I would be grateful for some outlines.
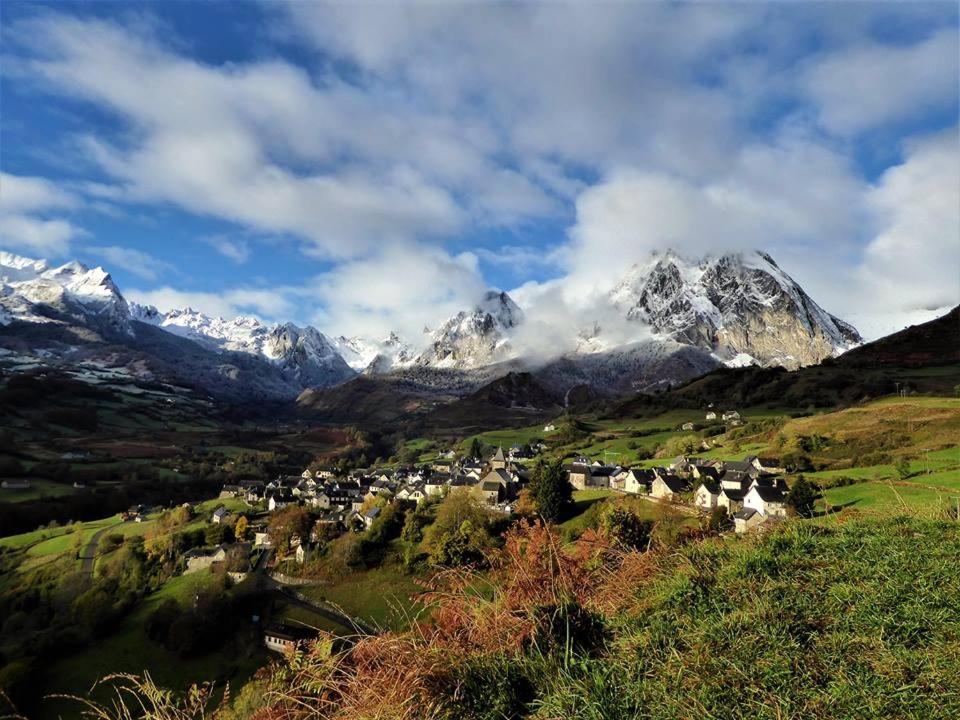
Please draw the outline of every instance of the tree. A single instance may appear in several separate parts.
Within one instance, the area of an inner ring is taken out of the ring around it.
[[[514,515],[518,517],[531,517],[536,514],[536,505],[530,493],[529,489],[523,488],[519,493],[513,508]]]
[[[812,518],[814,514],[814,506],[817,495],[816,491],[812,484],[802,475],[798,475],[791,486],[787,496],[787,505],[792,508],[802,517]]]
[[[492,546],[493,540],[488,530],[491,520],[490,512],[478,502],[468,488],[454,488],[444,499],[438,507],[435,521],[425,530],[425,544],[433,560],[440,558],[446,560],[459,554],[457,548],[443,548],[450,543],[462,543],[465,552],[478,550],[480,546],[487,547]],[[445,561],[440,564],[451,564]]]
[[[476,527],[471,520],[464,520],[458,528],[452,532],[444,532],[434,544],[430,557],[434,564],[453,567],[481,562],[484,558],[484,551],[492,545],[492,539],[485,527]]]
[[[476,459],[480,459],[483,453],[482,449],[482,445],[479,439],[475,437],[472,441],[470,448],[469,454],[471,458]]]
[[[296,505],[290,505],[272,513],[268,520],[268,532],[272,542],[280,553],[289,547],[291,539],[295,535],[305,539],[310,529],[310,516],[305,509]]]
[[[237,520],[234,529],[234,534],[237,541],[245,541],[248,530],[248,520],[245,515],[241,515]]]
[[[609,510],[603,515],[601,523],[605,534],[609,537],[625,547],[636,550],[646,550],[649,546],[651,540],[654,523],[651,519],[642,519],[637,515],[626,508],[611,506]]]
[[[561,459],[547,462],[539,458],[533,469],[529,486],[530,494],[541,517],[548,521],[554,522],[560,519],[572,504],[572,489]]]

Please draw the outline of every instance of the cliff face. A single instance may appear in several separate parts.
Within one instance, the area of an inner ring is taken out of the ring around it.
[[[763,253],[731,254],[692,262],[669,252],[654,257],[648,264],[634,266],[611,293],[611,301],[625,312],[627,319],[648,324],[653,330],[678,342],[706,349],[728,364],[780,365],[792,368],[815,363],[840,353],[860,343],[862,339],[854,328],[826,312],[810,298],[800,286],[777,266],[770,256]]]

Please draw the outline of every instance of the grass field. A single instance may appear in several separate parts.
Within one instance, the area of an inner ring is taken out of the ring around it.
[[[412,597],[423,590],[412,578],[396,566],[385,566],[349,575],[332,585],[303,587],[302,592],[307,596],[334,604],[350,615],[366,621],[376,626],[387,628],[405,628],[421,607]]]
[[[28,478],[32,486],[25,489],[12,489],[0,488],[0,502],[8,502],[15,503],[42,499],[46,497],[60,497],[73,494],[79,490],[70,484],[58,483],[47,480],[35,478]]]

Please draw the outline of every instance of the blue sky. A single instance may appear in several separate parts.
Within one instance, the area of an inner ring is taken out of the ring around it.
[[[3,34],[0,137],[0,248],[55,262],[74,258],[109,269],[127,296],[167,308],[187,304],[214,314],[244,313],[314,323],[330,333],[411,333],[474,301],[487,286],[509,290],[527,308],[574,309],[610,287],[629,265],[669,246],[690,255],[765,248],[831,312],[856,316],[937,307],[960,301],[957,3],[461,4],[5,2],[0,5]]]

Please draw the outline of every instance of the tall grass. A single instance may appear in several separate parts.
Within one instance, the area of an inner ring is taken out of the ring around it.
[[[271,669],[260,681],[261,702],[245,716],[259,720],[377,718],[456,720],[649,718],[786,719],[866,718],[943,719],[960,717],[960,524],[941,519],[861,517],[827,526],[791,521],[762,536],[690,539],[676,547],[659,546],[646,553],[625,552],[592,530],[567,547],[552,528],[525,524],[509,532],[487,575],[452,570],[435,577],[425,596],[433,617],[408,631],[361,639],[350,649],[337,653],[330,638],[322,638]],[[200,718],[204,715],[155,715],[150,718]],[[136,715],[93,715],[112,720]]]

